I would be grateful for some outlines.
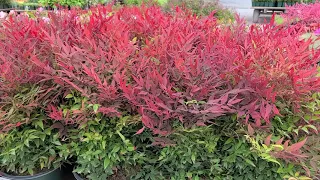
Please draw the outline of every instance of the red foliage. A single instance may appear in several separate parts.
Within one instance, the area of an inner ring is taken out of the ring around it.
[[[301,101],[320,86],[320,80],[317,76],[316,62],[319,58],[319,53],[308,49],[310,42],[301,41],[292,28],[281,29],[270,24],[260,28],[252,26],[248,30],[243,21],[238,19],[236,24],[229,27],[220,27],[213,16],[203,17],[196,17],[177,8],[175,14],[166,14],[157,7],[125,7],[118,10],[112,10],[111,6],[92,8],[90,15],[85,11],[63,11],[49,14],[50,21],[43,19],[31,20],[24,16],[12,17],[4,26],[0,33],[4,38],[0,43],[0,72],[3,79],[0,85],[1,91],[13,93],[17,86],[33,83],[57,85],[61,90],[57,96],[69,91],[75,90],[88,97],[92,103],[101,105],[100,112],[109,115],[118,115],[123,111],[141,114],[144,125],[158,134],[167,134],[171,132],[171,126],[174,120],[179,120],[187,126],[211,123],[217,117],[229,114],[237,114],[239,118],[245,122],[252,121],[258,126],[269,125],[273,116],[280,113],[275,104],[280,101],[298,108]],[[54,119],[60,119],[61,114],[54,106],[60,103],[49,106],[48,116]]]
[[[320,10],[319,12],[320,7],[320,3],[318,0],[317,2],[308,4],[302,4],[298,3],[293,6],[290,6],[286,7],[286,12],[281,15],[284,18],[285,22],[298,24],[296,25],[299,26],[303,25],[302,26],[305,31],[314,31],[320,28]]]

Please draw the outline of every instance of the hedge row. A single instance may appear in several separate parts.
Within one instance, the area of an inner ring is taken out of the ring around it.
[[[46,14],[36,13],[33,17],[25,15],[11,15],[0,30],[0,105],[0,169],[11,174],[32,174],[72,161],[75,165],[75,172],[89,179],[125,178],[140,179],[249,179],[315,178],[319,170],[319,156],[318,139],[320,102],[319,97],[320,81],[318,64],[320,57],[320,51],[312,46],[315,41],[300,39],[305,32],[300,30],[301,22],[294,25],[275,25],[273,21],[265,26],[248,26],[238,16],[233,24],[219,24],[213,13],[208,16],[195,16],[191,10],[178,8],[166,13],[158,6],[114,7],[110,5],[94,7],[89,10],[62,10]]]

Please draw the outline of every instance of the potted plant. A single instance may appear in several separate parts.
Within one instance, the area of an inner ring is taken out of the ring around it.
[[[292,0],[286,0],[286,5],[288,6],[292,6]]]
[[[258,0],[252,0],[252,7],[260,6],[259,5]]]
[[[7,179],[39,180],[57,180],[61,179],[61,173],[60,168],[63,163],[69,156],[69,150],[67,145],[62,143],[57,132],[43,123],[44,118],[41,114],[37,114],[33,115],[33,119],[32,123],[27,125],[17,125],[18,127],[13,129],[6,133],[0,134],[0,164],[1,176]],[[35,119],[39,119],[36,122]]]
[[[284,7],[284,0],[277,0],[277,1],[276,4],[277,2],[277,7]]]
[[[269,5],[269,4],[268,0],[262,0],[261,4],[262,2],[261,6],[266,7],[270,6]]]
[[[268,3],[268,7],[276,7],[276,0],[270,0]]]
[[[261,7],[259,6],[264,6],[264,0],[258,0],[257,5],[257,6]]]

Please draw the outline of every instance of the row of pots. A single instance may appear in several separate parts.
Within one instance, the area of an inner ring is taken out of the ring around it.
[[[256,6],[261,7],[276,7],[276,4],[278,3],[274,2],[257,2],[253,1],[252,4],[253,7],[258,7]]]
[[[0,173],[0,180],[62,180],[66,179],[71,180],[68,178],[64,178],[64,175],[65,177],[67,173],[71,173],[70,172],[66,172],[62,168],[58,168],[48,171],[39,173],[32,176],[17,176],[11,175],[1,172]],[[84,180],[78,174],[73,172],[74,179],[79,180]]]
[[[282,1],[278,0],[280,1],[266,2],[262,2],[260,1],[258,2],[254,0],[252,2],[252,6],[255,7],[285,7],[286,5],[290,6],[295,4],[298,2],[288,2]]]

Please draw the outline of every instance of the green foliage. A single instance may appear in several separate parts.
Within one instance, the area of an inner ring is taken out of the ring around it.
[[[29,174],[32,175],[38,173],[38,172],[60,167],[66,160],[69,156],[69,149],[68,145],[63,143],[60,139],[58,133],[44,123],[45,118],[43,114],[39,113],[40,114],[32,114],[33,118],[37,119],[37,121],[34,120],[31,125],[22,126],[18,128],[12,130],[4,134],[0,134],[0,168],[1,170],[10,174],[21,175],[25,175]]]
[[[206,179],[206,178],[218,180],[227,179],[244,180],[248,179],[253,180],[283,179],[284,175],[295,174],[295,167],[292,165],[287,165],[281,161],[281,166],[279,163],[265,160],[259,153],[251,150],[251,144],[247,142],[241,131],[236,131],[240,127],[230,120],[233,118],[225,118],[216,122],[220,125],[214,125],[206,127],[195,127],[191,129],[186,129],[180,126],[176,127],[175,133],[165,138],[161,138],[160,141],[164,141],[170,146],[154,148],[154,146],[149,148],[139,148],[136,150],[144,152],[145,156],[144,163],[139,165],[140,169],[136,175],[132,176],[133,179]],[[140,144],[148,142],[147,139],[149,132],[147,131],[138,136],[135,136],[133,142],[139,138],[143,139]],[[153,143],[157,143],[158,139]]]
[[[123,2],[127,5],[141,5],[142,4],[142,0],[126,0]]]
[[[99,180],[103,180],[115,173],[114,172],[115,168],[119,169],[126,164],[134,163],[134,159],[138,159],[137,158],[142,155],[134,154],[135,148],[131,142],[127,138],[122,135],[123,122],[132,117],[128,116],[120,118],[108,118],[102,117],[101,113],[98,114],[85,124],[81,125],[78,129],[74,129],[70,131],[70,136],[73,155],[76,157],[76,167],[74,171],[75,172],[89,179]],[[127,157],[131,157],[130,159]]]
[[[38,99],[38,95],[41,91],[39,87],[33,86],[27,86],[23,87],[17,88],[17,92],[14,95],[2,98],[2,106],[0,110],[0,114],[1,119],[0,120],[1,124],[0,125],[0,129],[1,131],[5,131],[9,130],[13,127],[18,123],[23,123],[32,121],[33,117],[29,115],[31,114],[35,111],[37,112]]]
[[[72,6],[80,7],[82,6],[87,2],[83,0],[61,0],[59,1],[60,5],[65,6],[69,6],[74,7]]]
[[[167,2],[167,0],[124,0],[124,4],[129,5],[142,5],[143,3],[147,4],[149,3],[153,4],[154,3],[160,5],[165,5]]]
[[[54,7],[57,5],[65,6],[78,7],[82,7],[86,4],[91,2],[90,0],[90,2],[86,0],[39,0],[38,2],[41,4],[45,6]]]
[[[308,103],[304,106],[310,113],[305,115],[304,118],[309,121],[311,120],[315,121],[319,121],[320,119],[320,93],[314,93],[312,96],[312,101]]]
[[[172,6],[176,6],[185,7],[191,10],[192,10],[192,12],[200,16],[206,16],[215,11],[215,17],[217,17],[220,21],[225,22],[229,22],[234,20],[234,14],[230,11],[229,10],[222,7],[218,2],[219,1],[207,2],[203,1],[205,0],[169,0],[166,6],[165,7],[166,10],[169,10]]]
[[[0,0],[0,7],[3,6],[2,8],[3,8],[11,4],[11,0]]]
[[[48,6],[52,7],[56,5],[58,2],[58,0],[41,0],[37,1],[42,5],[44,6]]]

